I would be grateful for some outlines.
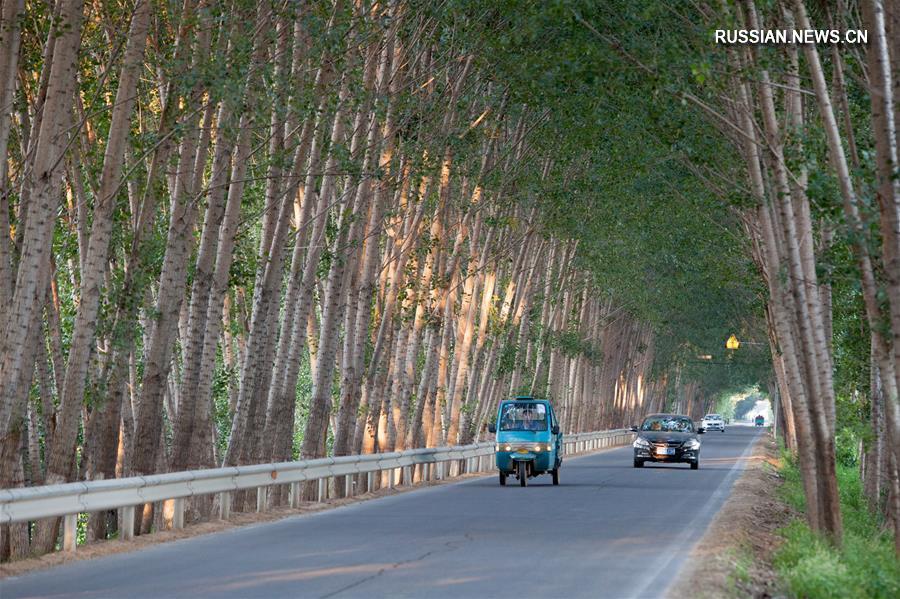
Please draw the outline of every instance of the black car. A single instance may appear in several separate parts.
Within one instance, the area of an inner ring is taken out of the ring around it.
[[[700,442],[696,435],[704,433],[704,427],[697,428],[690,417],[677,414],[655,414],[647,417],[639,427],[630,427],[638,435],[633,443],[635,468],[641,468],[646,461],[668,463],[689,463],[691,468],[695,470],[699,468]]]

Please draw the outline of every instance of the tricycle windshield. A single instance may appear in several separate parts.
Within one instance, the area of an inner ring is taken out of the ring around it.
[[[548,431],[548,415],[546,405],[542,403],[526,402],[509,402],[502,405],[499,421],[498,431]]]

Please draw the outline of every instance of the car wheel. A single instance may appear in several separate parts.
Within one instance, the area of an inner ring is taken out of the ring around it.
[[[506,485],[506,480],[507,476],[503,471],[499,472],[499,483],[502,487]]]
[[[644,461],[639,459],[635,458],[633,463],[633,467],[636,468],[642,468],[644,465]]]
[[[697,460],[692,462],[691,461],[690,468],[693,470],[698,470],[699,468],[699,460]]]
[[[521,460],[518,464],[518,475],[520,486],[525,487],[527,486],[527,463]]]
[[[556,468],[555,469],[551,471],[552,477],[552,481],[553,485],[559,485],[559,470],[560,469]]]

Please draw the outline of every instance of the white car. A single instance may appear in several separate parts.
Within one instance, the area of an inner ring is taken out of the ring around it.
[[[717,430],[725,433],[725,423],[723,417],[717,414],[707,414],[701,422],[701,426],[708,432],[712,430]]]

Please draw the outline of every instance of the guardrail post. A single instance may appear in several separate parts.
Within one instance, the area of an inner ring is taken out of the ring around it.
[[[133,539],[134,533],[134,526],[135,506],[124,506],[121,510],[121,519],[119,522],[119,538],[122,540],[129,540]]]
[[[352,475],[344,475],[344,497],[352,497]]]
[[[66,552],[75,552],[77,543],[77,523],[78,513],[74,514],[68,514],[64,516],[63,550]]]
[[[175,530],[179,530],[184,528],[184,510],[185,500],[182,496],[173,500],[173,507],[172,528]]]
[[[444,476],[444,462],[439,462],[437,465],[437,480],[443,480]]]
[[[405,486],[412,486],[412,471],[410,466],[404,466],[402,470],[402,484]]]
[[[300,506],[301,498],[301,486],[300,482],[291,482],[289,489],[289,500],[291,508],[297,508]]]
[[[323,502],[327,497],[327,488],[326,484],[328,479],[322,478],[318,479],[318,485],[317,502]]]
[[[230,491],[219,492],[219,519],[226,520],[230,518],[232,496]]]
[[[370,471],[366,473],[367,478],[366,479],[366,491],[371,493],[374,489],[374,471]]]
[[[163,501],[163,518],[165,527],[170,530],[176,530],[184,528],[184,498],[172,498]]]
[[[256,512],[262,512],[266,511],[267,507],[268,493],[268,487],[262,486],[257,488],[257,505]]]

